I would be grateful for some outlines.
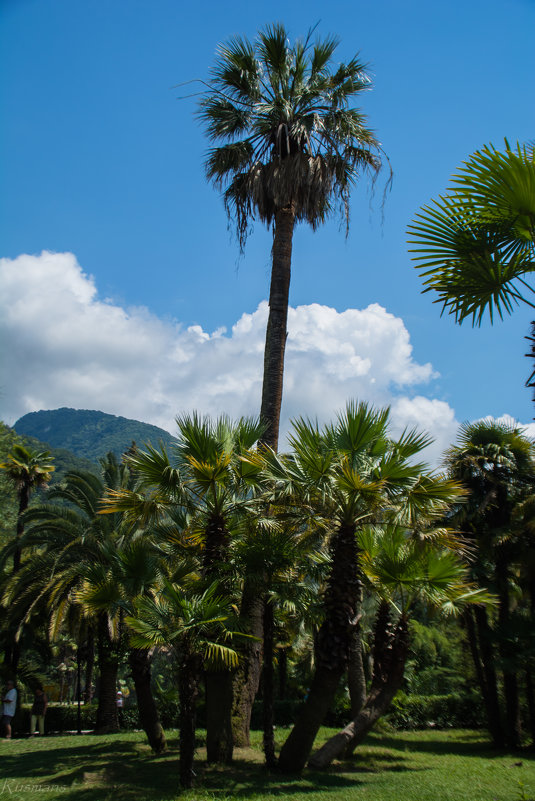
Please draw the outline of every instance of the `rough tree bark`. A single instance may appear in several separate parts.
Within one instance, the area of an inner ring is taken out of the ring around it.
[[[291,206],[277,211],[275,215],[274,236],[272,250],[272,264],[268,320],[266,332],[261,410],[260,418],[266,425],[266,430],[262,438],[263,443],[276,451],[278,444],[280,413],[282,400],[285,348],[287,336],[287,323],[291,269],[293,231],[295,223],[295,211]]]
[[[358,565],[358,552],[354,525],[340,526],[332,542],[332,566],[325,595],[325,618],[318,635],[316,671],[309,693],[298,718],[280,753],[279,766],[283,772],[298,773],[304,768],[314,742],[317,732],[334,700],[335,694],[347,666],[349,643],[352,628],[357,624],[358,602],[361,590]]]
[[[229,671],[206,669],[205,674],[207,739],[206,737],[207,759],[209,763],[228,763],[232,761],[233,753],[233,741],[231,720],[233,701],[232,687],[233,677]],[[229,541],[229,537],[224,518],[215,514],[208,522],[205,532],[205,547],[203,561],[203,573],[206,578],[219,581],[225,587],[225,575],[222,570],[226,563]]]
[[[409,643],[407,618],[402,615],[393,632],[387,624],[379,634],[377,654],[377,658],[374,662],[374,671],[370,691],[364,706],[354,719],[341,731],[335,735],[309,759],[309,767],[316,769],[324,769],[336,758],[347,752],[349,746],[353,749],[360,744],[381,716],[385,713],[403,681]],[[380,613],[378,624],[382,626],[385,619],[384,608]],[[379,647],[382,651],[379,659]]]
[[[240,612],[240,620],[246,623],[246,630],[255,639],[246,639],[241,646],[239,664],[234,674],[233,687],[232,728],[234,745],[240,747],[250,747],[250,724],[253,705],[260,681],[262,661],[263,613],[263,603],[262,598],[255,583],[245,579]]]
[[[98,706],[96,724],[96,732],[100,734],[118,732],[119,728],[116,700],[117,696],[117,678],[119,658],[119,643],[112,640],[109,629],[107,613],[99,613],[98,620],[98,656],[99,678]]]

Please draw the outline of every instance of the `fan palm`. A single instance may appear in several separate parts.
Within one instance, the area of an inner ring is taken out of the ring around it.
[[[6,461],[0,464],[0,469],[4,470],[7,478],[14,485],[19,501],[15,538],[12,551],[13,563],[12,569],[13,573],[18,572],[21,566],[22,552],[21,540],[24,532],[24,514],[28,506],[32,492],[36,489],[43,489],[47,487],[55,467],[52,463],[53,459],[48,451],[37,452],[20,444],[14,443]],[[12,676],[16,676],[20,655],[20,643],[8,633],[8,638],[5,652],[4,665]]]
[[[161,590],[162,582],[168,574],[165,553],[144,536],[123,544],[109,553],[107,560],[87,565],[81,571],[82,585],[76,593],[76,598],[84,610],[98,614],[105,613],[112,619],[117,619],[123,622],[126,615],[134,615],[134,603],[141,597],[152,597]],[[166,741],[151,687],[151,655],[148,650],[130,647],[128,653],[129,663],[135,685],[140,721],[152,748],[157,753],[165,751]]]
[[[367,526],[359,532],[362,570],[371,589],[380,599],[374,629],[374,666],[370,690],[363,708],[343,730],[332,737],[308,762],[312,768],[326,768],[335,757],[359,744],[386,710],[402,683],[409,645],[408,624],[414,602],[420,600],[447,615],[458,614],[469,604],[480,604],[492,601],[492,596],[469,580],[469,570],[457,554],[440,546],[432,539],[423,542],[401,527],[392,525],[384,527]],[[396,610],[396,621],[392,624],[391,607]]]
[[[179,684],[180,704],[180,780],[183,788],[192,787],[195,738],[196,699],[203,667],[226,670],[235,667],[238,661],[237,653],[228,643],[236,633],[231,624],[233,613],[228,599],[218,593],[217,585],[213,584],[203,591],[185,592],[183,587],[166,581],[157,597],[142,597],[135,604],[135,616],[125,618],[127,623],[134,633],[131,637],[131,644],[137,648],[165,647],[171,649],[176,661]]]
[[[530,276],[535,270],[535,149],[518,144],[513,149],[506,140],[505,152],[500,152],[492,144],[477,150],[452,178],[452,185],[447,194],[428,206],[424,206],[408,230],[415,248],[411,251],[424,280],[424,291],[437,294],[434,302],[442,304],[442,310],[452,314],[458,324],[470,316],[474,324],[480,325],[487,313],[492,323],[495,311],[501,319],[505,313],[510,314],[520,301],[533,306]]]
[[[275,748],[273,726],[273,710],[274,680],[273,661],[276,614],[281,607],[292,616],[300,609],[301,615],[305,615],[318,592],[320,575],[328,561],[328,555],[322,548],[321,536],[309,533],[297,520],[286,517],[284,508],[272,508],[269,519],[257,522],[236,543],[232,551],[232,558],[238,573],[260,601],[259,607],[263,607],[261,633],[263,640],[262,692],[264,727],[264,749],[267,765],[273,767],[275,763]],[[250,721],[251,706],[245,704],[244,679],[243,673],[247,670],[247,662],[243,659],[234,682],[233,728],[235,737],[241,737],[243,730],[248,737]]]
[[[138,451],[129,458],[129,463],[136,476],[138,484],[135,490],[110,493],[108,509],[123,512],[134,522],[171,520],[173,515],[181,517],[182,530],[179,535],[191,547],[199,546],[202,576],[209,581],[216,580],[228,589],[230,580],[229,547],[232,534],[255,504],[255,489],[261,469],[261,463],[244,458],[262,435],[263,427],[253,419],[242,419],[234,423],[224,416],[217,420],[194,415],[177,418],[178,440],[173,455],[150,448],[145,452]],[[232,699],[232,678],[230,674],[213,675],[209,670],[206,677],[207,703],[207,749],[209,762],[228,761],[232,758],[233,741],[231,721]]]
[[[378,171],[381,165],[379,144],[361,111],[351,105],[360,94],[372,86],[358,55],[345,64],[333,65],[333,57],[339,41],[333,36],[311,43],[312,34],[291,46],[284,26],[276,24],[263,29],[254,43],[238,36],[221,46],[206,89],[200,102],[200,116],[213,147],[206,158],[207,178],[224,191],[223,198],[228,217],[235,222],[240,245],[243,249],[251,221],[257,218],[273,229],[272,268],[264,364],[261,418],[266,425],[263,441],[273,449],[277,450],[285,350],[293,233],[296,222],[308,222],[314,229],[339,209],[348,223],[350,191],[362,170]]]
[[[13,572],[18,572],[21,562],[21,550],[19,542],[24,529],[23,514],[28,507],[31,494],[35,489],[47,487],[55,467],[52,463],[53,459],[48,451],[38,452],[18,444],[14,444],[6,462],[0,464],[0,469],[4,470],[10,481],[14,484],[19,500],[19,506],[17,522],[16,538],[17,544],[13,553]]]
[[[477,547],[473,568],[474,575],[482,585],[495,587],[498,597],[498,625],[503,635],[512,628],[510,589],[515,557],[519,545],[515,543],[513,520],[515,509],[532,491],[535,453],[533,442],[516,425],[490,420],[483,420],[461,426],[457,443],[446,452],[445,463],[451,476],[463,482],[470,491],[469,500],[457,514],[454,520],[463,533]],[[476,671],[480,678],[482,693],[486,704],[490,730],[496,745],[503,745],[505,740],[514,748],[520,741],[518,686],[510,640],[504,636],[500,638],[499,651],[504,670],[503,680],[506,703],[505,715],[507,724],[504,738],[497,687],[495,643],[496,635],[484,607],[474,610],[475,622],[467,612],[467,624]],[[474,633],[474,625],[478,632],[479,650]]]
[[[49,491],[49,502],[32,508],[26,514],[28,526],[22,541],[25,547],[37,553],[19,572],[21,581],[14,581],[9,591],[13,595],[12,613],[17,620],[24,620],[41,601],[46,602],[54,614],[55,622],[54,628],[57,632],[71,603],[76,603],[75,594],[82,586],[85,572],[114,558],[115,551],[126,536],[119,513],[105,518],[99,514],[99,505],[105,493],[105,485],[102,479],[89,471],[69,471],[63,482]],[[98,631],[98,657],[100,676],[99,703],[97,714],[97,729],[115,731],[118,727],[116,704],[116,684],[120,645],[120,629],[117,618],[105,611],[100,611],[94,622]],[[102,474],[116,488],[129,482],[129,474],[124,465],[119,465],[112,453],[101,462]]]
[[[388,514],[412,527],[443,512],[449,502],[463,493],[456,483],[431,475],[424,464],[412,460],[430,440],[418,432],[405,432],[397,441],[389,438],[389,409],[376,410],[363,403],[350,403],[335,423],[320,430],[317,425],[303,419],[294,423],[294,433],[290,438],[294,454],[280,457],[273,454],[268,466],[274,486],[272,499],[294,507],[296,515],[305,517],[309,526],[322,532],[329,539],[331,554],[331,569],[327,579],[324,601],[325,617],[318,636],[317,661],[315,676],[301,715],[281,751],[280,766],[289,772],[304,767],[318,729],[331,703],[346,666],[352,630],[358,623],[362,591],[356,533],[365,522]]]

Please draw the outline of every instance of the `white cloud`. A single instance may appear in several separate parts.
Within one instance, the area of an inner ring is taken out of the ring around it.
[[[143,308],[126,309],[99,298],[93,278],[85,274],[72,254],[43,253],[38,256],[22,255],[15,259],[0,259],[0,336],[5,348],[0,394],[4,420],[11,423],[29,411],[65,406],[96,409],[150,422],[173,432],[176,413],[193,409],[214,415],[225,412],[234,417],[259,411],[267,303],[262,302],[254,313],[244,313],[228,334],[223,328],[209,334],[199,326],[188,327],[162,320]],[[380,405],[391,404],[393,427],[397,432],[406,426],[428,429],[437,440],[427,458],[435,458],[454,438],[457,426],[453,409],[445,402],[414,393],[435,377],[431,364],[418,364],[413,357],[409,334],[402,321],[377,304],[341,312],[316,304],[290,309],[282,429],[286,431],[290,417],[301,415],[327,420],[352,397]]]

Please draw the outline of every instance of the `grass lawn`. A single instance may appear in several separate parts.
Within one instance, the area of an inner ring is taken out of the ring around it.
[[[204,749],[199,747],[197,754],[197,789],[182,793],[178,788],[177,770],[178,742],[176,731],[169,733],[169,753],[158,757],[152,756],[142,733],[128,733],[112,736],[51,736],[43,738],[0,740],[0,796],[25,801],[61,799],[65,801],[169,801],[229,801],[274,798],[298,801],[485,801],[535,801],[535,754],[527,751],[519,755],[492,751],[483,733],[467,730],[402,732],[371,735],[352,760],[337,763],[327,772],[305,771],[302,777],[287,777],[269,773],[262,767],[261,734],[254,732],[252,749],[237,749],[235,763],[230,767],[208,767],[204,762]],[[323,741],[332,731],[323,728],[318,742]],[[277,730],[278,739],[281,743],[288,732]]]

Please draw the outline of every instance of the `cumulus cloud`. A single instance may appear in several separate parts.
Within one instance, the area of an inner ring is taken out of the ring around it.
[[[162,320],[143,308],[125,308],[100,298],[93,278],[85,274],[72,253],[43,253],[38,256],[22,255],[15,259],[0,259],[0,334],[4,361],[0,391],[3,419],[10,424],[26,412],[60,407],[91,408],[153,423],[173,432],[175,414],[193,409],[214,415],[225,412],[233,416],[258,413],[260,403],[264,338],[268,309],[265,301],[252,313],[244,313],[228,333],[224,328],[211,333],[198,326],[184,327],[179,323]],[[378,304],[342,312],[316,304],[290,309],[282,429],[287,432],[290,418],[298,415],[327,420],[352,397],[378,405],[391,404],[394,431],[407,427],[427,428],[437,440],[427,458],[435,458],[454,437],[457,427],[453,409],[445,402],[428,396],[435,374],[431,365],[416,363],[405,324]]]

